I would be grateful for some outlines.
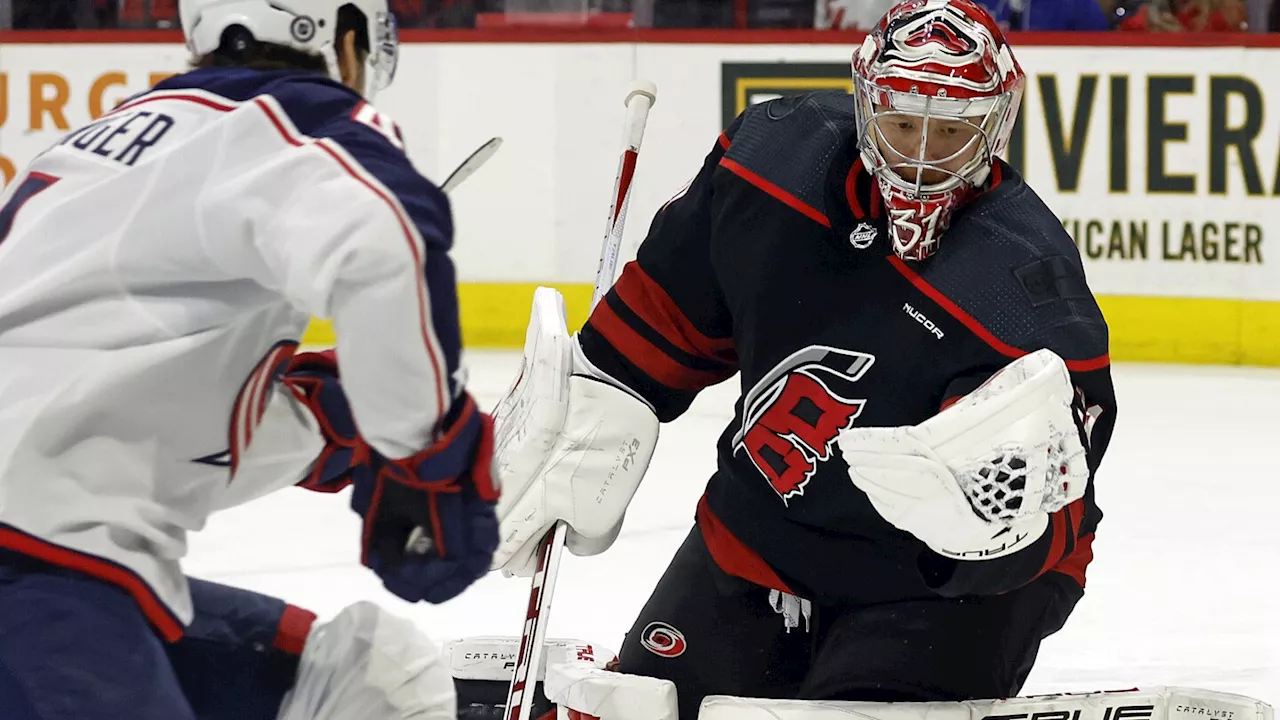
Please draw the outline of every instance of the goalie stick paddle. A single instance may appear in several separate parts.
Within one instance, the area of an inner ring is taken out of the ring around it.
[[[440,187],[443,193],[448,194],[467,179],[489,161],[502,145],[504,140],[500,137],[494,137],[483,144],[458,166],[448,177]]]
[[[537,567],[533,579],[515,667],[505,707],[505,720],[531,720],[538,671],[542,663],[548,616],[568,528],[564,522],[558,522],[553,530],[540,542]],[[624,147],[616,176],[591,306],[595,307],[613,284],[637,160],[649,112],[656,100],[656,85],[646,79],[633,82],[625,101]]]

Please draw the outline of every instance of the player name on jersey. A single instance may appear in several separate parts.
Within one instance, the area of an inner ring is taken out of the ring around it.
[[[166,114],[138,109],[110,114],[68,135],[60,144],[95,154],[132,167],[149,148],[153,147],[171,130],[175,123],[174,119]]]

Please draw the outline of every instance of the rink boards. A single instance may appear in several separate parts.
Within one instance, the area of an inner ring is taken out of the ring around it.
[[[725,123],[745,105],[782,94],[821,88],[850,88],[846,62],[858,37],[807,34],[623,33],[587,43],[552,34],[521,42],[494,42],[494,35],[408,33],[395,86],[376,105],[400,122],[415,164],[437,180],[491,135],[507,140],[501,152],[454,195],[464,340],[472,346],[517,347],[523,339],[532,288],[545,283],[565,289],[573,323],[585,316],[616,165],[624,91],[631,77],[648,76],[660,87],[639,163],[623,257],[632,257],[654,211],[694,175]],[[1077,241],[1112,329],[1113,356],[1118,359],[1280,365],[1280,215],[1275,211],[1280,182],[1280,94],[1280,47],[1037,45],[1021,37],[1018,56],[1029,77],[1022,116],[1009,156]],[[131,42],[34,43],[30,35],[0,33],[0,177],[6,181],[62,134],[184,66],[188,53],[170,34],[63,36]],[[1116,41],[1117,36],[1048,36],[1036,37],[1036,43]],[[315,323],[307,339],[324,343],[333,337],[325,323]]]

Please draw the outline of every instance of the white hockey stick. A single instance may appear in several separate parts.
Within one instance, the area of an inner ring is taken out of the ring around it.
[[[502,137],[495,137],[486,142],[477,149],[452,172],[440,187],[443,193],[448,194],[488,162],[501,146],[503,142]]]
[[[564,522],[558,522],[555,528],[540,542],[537,568],[533,577],[527,612],[505,710],[507,720],[531,720],[536,681],[530,682],[530,677],[536,678],[538,669],[542,662],[548,616],[568,527]],[[651,81],[637,80],[632,85],[625,101],[624,148],[619,163],[591,305],[592,310],[612,286],[617,264],[634,174],[648,114],[656,100],[656,87]]]

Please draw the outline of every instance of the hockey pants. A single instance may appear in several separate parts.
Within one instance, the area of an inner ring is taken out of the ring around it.
[[[703,697],[714,694],[787,699],[889,701],[946,701],[1014,696],[1020,690],[1034,663],[1041,640],[1060,629],[1083,592],[1069,577],[1050,572],[1025,587],[999,596],[919,599],[863,606],[813,606],[809,629],[804,622],[789,630],[771,602],[769,590],[723,572],[712,558],[696,525],[677,553],[621,645],[619,671],[673,680],[677,688],[681,720],[694,720]]]
[[[52,567],[10,553],[0,553],[0,718],[7,720],[273,720],[296,675],[298,658],[313,616],[279,600],[247,591],[192,579],[190,585],[197,616],[179,641],[169,645],[157,636],[131,597],[114,586],[74,572]]]

